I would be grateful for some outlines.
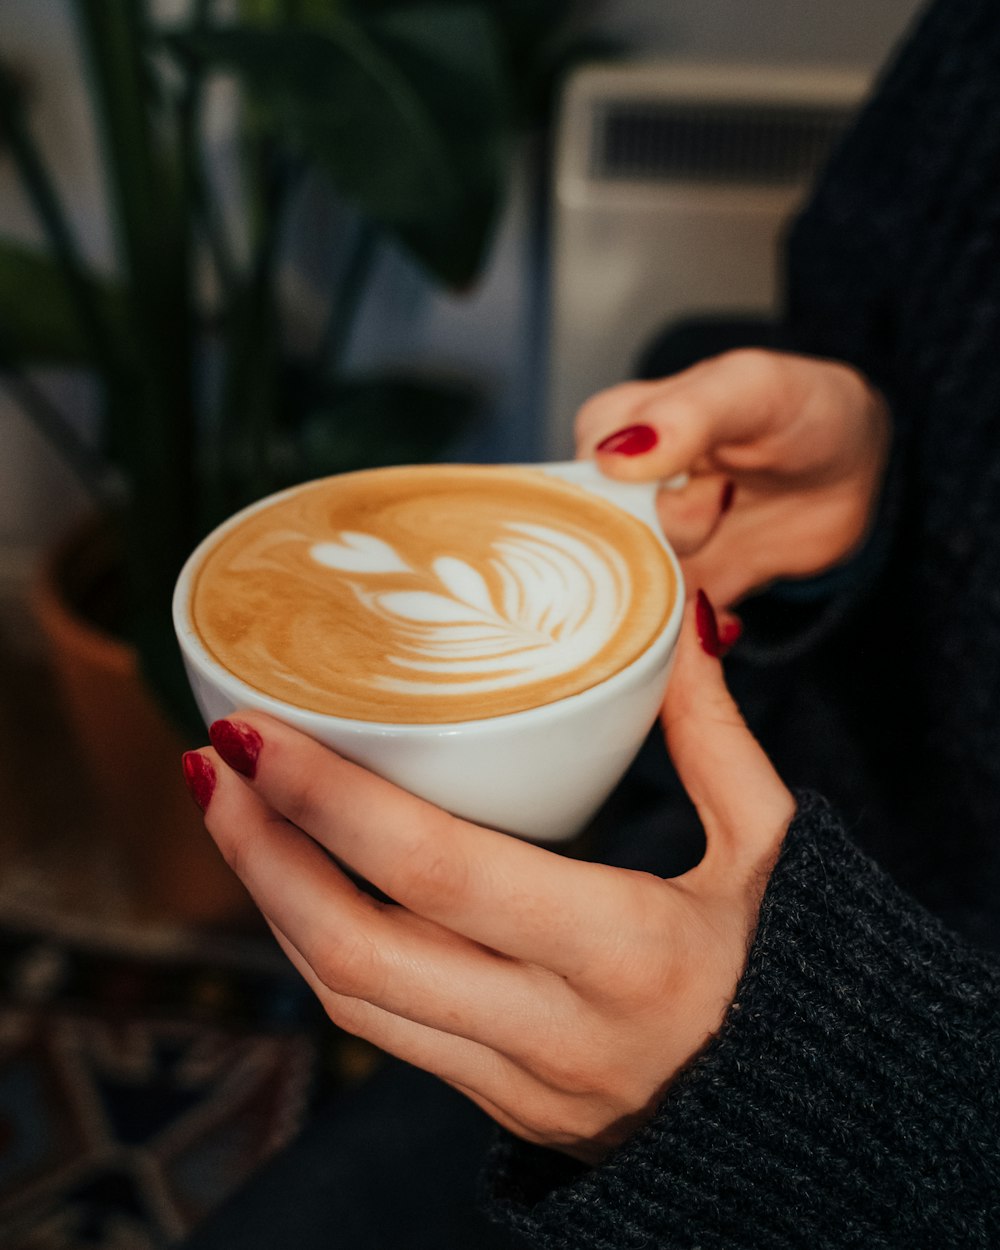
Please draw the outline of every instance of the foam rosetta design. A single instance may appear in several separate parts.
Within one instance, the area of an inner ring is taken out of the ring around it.
[[[360,604],[379,619],[385,639],[385,667],[368,678],[374,687],[405,694],[448,697],[493,691],[549,680],[578,670],[599,653],[618,628],[632,601],[628,565],[611,545],[592,538],[588,543],[546,525],[512,521],[504,524],[487,560],[496,590],[492,589],[481,572],[459,557],[439,554],[424,571],[407,562],[391,544],[367,533],[344,531],[336,541],[312,544],[310,554],[314,562],[344,577]],[[407,588],[378,586],[390,574],[409,574]]]
[[[210,656],[257,692],[323,714],[390,724],[458,723],[517,712],[581,693],[632,663],[662,630],[676,600],[676,580],[660,541],[640,520],[581,489],[530,470],[482,466],[406,466],[339,475],[282,494],[229,523],[197,566],[190,620]]]

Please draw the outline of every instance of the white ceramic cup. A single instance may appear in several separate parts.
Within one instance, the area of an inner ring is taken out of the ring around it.
[[[655,484],[628,485],[605,478],[590,460],[525,466],[580,486],[631,513],[650,527],[665,548],[677,579],[677,599],[660,634],[632,663],[592,688],[542,706],[492,718],[445,724],[383,724],[343,718],[299,708],[254,689],[221,666],[203,647],[190,621],[189,598],[198,566],[222,534],[279,496],[265,498],[236,514],[205,539],[186,562],[176,586],[173,605],[174,623],[193,692],[207,725],[244,707],[269,713],[383,777],[465,819],[536,841],[558,842],[580,833],[620,780],[655,721],[662,703],[683,612],[683,580],[677,560],[662,535],[655,509]]]

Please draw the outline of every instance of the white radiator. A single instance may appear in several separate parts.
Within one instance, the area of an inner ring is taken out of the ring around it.
[[[785,226],[852,117],[870,82],[866,74],[815,69],[693,66],[661,61],[588,66],[572,75],[562,101],[554,172],[546,454],[557,459],[573,453],[573,419],[579,404],[596,391],[630,376],[637,356],[657,332],[694,314],[766,314],[774,310],[779,286],[779,247]]]

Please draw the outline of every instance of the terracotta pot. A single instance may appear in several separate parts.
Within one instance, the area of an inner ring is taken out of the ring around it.
[[[77,607],[81,587],[114,583],[100,527],[92,523],[79,528],[44,561],[33,588],[32,604],[47,645],[52,673],[82,765],[80,783],[90,792],[81,796],[81,811],[89,805],[93,813],[93,836],[111,842],[112,860],[121,872],[129,908],[136,920],[244,928],[255,912],[242,887],[219,855],[181,779],[180,758],[184,747],[180,737],[163,715],[142,679],[137,656],[129,645],[84,617]]]

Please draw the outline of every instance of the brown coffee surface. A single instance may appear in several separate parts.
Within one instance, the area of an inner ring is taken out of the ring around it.
[[[497,716],[545,704],[585,690],[625,667],[645,650],[665,625],[678,593],[673,569],[659,542],[637,518],[581,489],[530,469],[481,466],[414,466],[344,474],[290,491],[225,530],[196,571],[190,609],[192,622],[207,651],[224,667],[257,690],[293,705],[327,714],[383,723],[446,723]]]

